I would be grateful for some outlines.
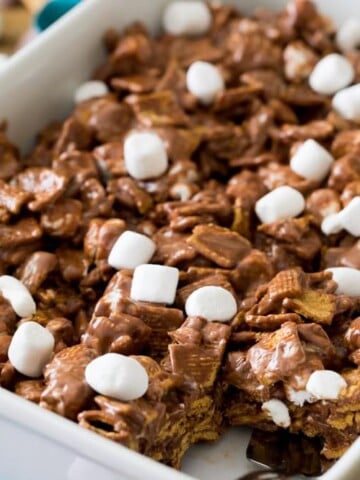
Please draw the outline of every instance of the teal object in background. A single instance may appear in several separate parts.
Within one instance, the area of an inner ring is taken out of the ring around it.
[[[35,26],[39,32],[43,31],[51,25],[70,10],[78,4],[82,0],[52,0],[48,3],[40,10],[35,19]]]

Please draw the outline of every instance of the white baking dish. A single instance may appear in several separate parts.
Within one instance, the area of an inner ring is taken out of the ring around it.
[[[216,446],[196,446],[189,453],[184,462],[184,469],[188,474],[177,472],[79,427],[73,423],[50,412],[45,411],[15,395],[0,388],[0,480],[182,480],[198,478],[205,480],[232,480],[254,467],[245,460],[244,450],[248,439],[248,431],[234,428]],[[142,20],[154,33],[159,26],[161,12],[168,0],[87,0],[43,34],[30,45],[10,60],[6,68],[0,72],[0,119],[5,118],[9,121],[11,138],[25,149],[29,148],[37,131],[49,121],[63,117],[70,110],[72,93],[76,85],[88,77],[102,58],[101,37],[106,28],[112,26],[120,28],[135,19]],[[360,439],[353,446],[321,480],[360,480]],[[317,0],[321,9],[339,23],[351,16],[360,16],[360,2],[353,0]],[[260,5],[275,8],[283,7],[287,0],[231,0],[244,11],[248,11]]]

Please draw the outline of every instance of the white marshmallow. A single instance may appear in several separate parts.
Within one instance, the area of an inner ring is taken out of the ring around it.
[[[179,271],[177,268],[159,265],[146,264],[136,267],[134,273],[131,288],[130,296],[133,300],[160,303],[172,304],[175,299],[176,291],[179,278]]]
[[[342,225],[345,230],[352,235],[356,237],[360,236],[360,196],[358,196],[353,198],[345,208],[338,214],[341,220]]]
[[[144,367],[136,360],[130,357],[115,353],[108,353],[91,361],[87,366],[85,372],[85,377],[87,382],[92,389],[101,394],[123,401],[130,401],[141,397],[147,392],[149,381],[148,375]]]
[[[283,219],[296,217],[305,209],[305,200],[302,194],[292,187],[286,186],[280,186],[259,199],[256,203],[255,208],[256,213],[262,223],[271,223]]]
[[[79,86],[74,93],[74,97],[75,103],[80,103],[84,101],[99,97],[105,96],[109,93],[109,89],[105,83],[101,81],[91,80],[93,81],[88,81]]]
[[[11,363],[17,371],[26,376],[35,378],[41,376],[45,366],[51,358],[55,343],[53,335],[45,328],[35,322],[29,321],[20,325],[13,336],[9,347],[8,356]]]
[[[296,405],[302,407],[307,401],[307,403],[311,403],[315,401],[315,400],[311,393],[310,393],[305,390],[296,390],[291,387],[287,386],[286,389],[286,393],[287,399]]]
[[[14,277],[6,275],[2,275],[4,276],[0,276],[0,291],[3,297],[7,299],[10,303],[13,309],[18,316],[23,317],[28,317],[33,315],[36,311],[36,305],[31,294],[24,284]]]
[[[325,270],[333,273],[333,279],[338,285],[336,292],[338,294],[342,294],[350,296],[360,296],[360,270],[348,267],[332,267]]]
[[[193,191],[192,191],[190,186],[187,184],[183,182],[178,182],[171,187],[170,192],[173,198],[178,199],[181,201],[186,201],[190,200],[191,196],[193,195]]]
[[[360,46],[360,20],[355,18],[349,18],[338,30],[336,36],[336,42],[339,49],[344,52],[353,50]]]
[[[204,286],[192,292],[186,300],[185,309],[187,316],[197,316],[202,317],[209,321],[227,321],[232,319],[237,313],[237,304],[235,299],[231,293],[224,288],[217,286]]]
[[[286,428],[290,426],[291,422],[288,407],[281,401],[277,399],[272,399],[262,404],[262,410],[267,413],[275,424],[281,427]]]
[[[334,159],[330,153],[317,142],[312,139],[308,139],[298,148],[295,154],[290,161],[290,166],[293,171],[299,175],[309,180],[318,181],[323,181],[329,172]]]
[[[327,95],[332,95],[351,84],[355,76],[354,68],[347,58],[337,53],[333,53],[324,57],[317,63],[309,77],[309,83],[311,88],[317,93]]]
[[[321,228],[324,234],[328,235],[340,232],[344,228],[347,232],[356,237],[360,236],[360,195],[352,199],[346,207],[339,212],[330,215],[324,219],[322,223]]]
[[[148,263],[152,257],[156,249],[156,244],[151,239],[144,235],[130,231],[125,231],[116,241],[111,250],[108,259],[108,264],[117,269],[124,268],[133,269],[139,265]]]
[[[169,4],[166,8],[164,12],[162,21],[164,30],[168,33],[174,35],[179,35],[198,36],[206,33],[210,28],[212,21],[212,15],[207,5],[203,2],[185,1],[177,1]]]
[[[211,63],[200,61],[195,61],[189,68],[186,75],[186,82],[187,88],[199,101],[205,105],[208,105],[212,103],[218,93],[224,90],[225,86],[223,78],[218,68]]]
[[[321,227],[322,232],[326,235],[330,235],[338,233],[343,229],[343,227],[339,213],[333,213],[324,218],[322,222]]]
[[[318,370],[313,372],[310,376],[308,381],[306,385],[306,390],[317,400],[334,400],[338,398],[342,389],[346,387],[347,383],[341,375],[334,371],[328,370]]]
[[[332,106],[335,111],[344,118],[352,121],[359,122],[360,120],[360,83],[355,85],[347,88],[340,91],[333,97],[332,102]]]
[[[150,132],[134,132],[127,137],[124,144],[124,155],[125,165],[129,175],[138,180],[144,180],[161,176],[168,169],[168,158],[164,143],[157,134]]]

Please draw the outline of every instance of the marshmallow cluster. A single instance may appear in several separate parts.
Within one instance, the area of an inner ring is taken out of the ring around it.
[[[321,181],[325,179],[329,172],[334,159],[330,153],[317,142],[312,139],[308,139],[298,148],[295,154],[290,161],[290,166],[293,171],[299,175],[311,181]]]
[[[26,376],[34,378],[41,376],[45,366],[52,357],[55,341],[53,335],[45,328],[35,322],[29,321],[20,325],[13,336],[8,351],[8,357],[10,362],[17,371]]]
[[[309,77],[309,83],[311,88],[317,93],[327,95],[332,95],[351,84],[353,81],[355,76],[355,72],[354,68],[348,59],[342,55],[336,53],[332,53],[324,57],[317,63]]]
[[[141,397],[147,392],[149,381],[148,374],[142,365],[136,359],[116,353],[108,353],[91,361],[87,366],[85,372],[85,379],[89,386],[98,393],[123,401],[130,401]]]
[[[74,94],[74,99],[75,103],[79,103],[95,98],[104,96],[109,93],[109,89],[105,83],[101,81],[94,80],[92,81],[88,81],[80,85],[76,90]]]
[[[336,293],[355,297],[360,295],[360,270],[348,267],[332,267],[325,270],[332,272],[333,276],[333,280],[337,283],[337,288]]]
[[[285,428],[289,427],[291,423],[288,407],[281,401],[277,399],[272,399],[262,404],[262,409],[265,413],[269,415],[273,422],[278,426]]]
[[[132,132],[126,139],[124,143],[124,157],[125,165],[129,175],[138,180],[145,180],[161,176],[168,169],[168,158],[164,143],[158,135],[152,132]]]
[[[22,317],[28,317],[33,315],[36,311],[36,305],[31,294],[24,284],[14,277],[6,275],[2,275],[4,276],[0,276],[0,291],[3,297],[7,299],[10,303],[13,309],[18,316]]]
[[[334,371],[330,370],[317,370],[312,373],[309,378],[306,385],[306,391],[310,393],[313,396],[314,400],[334,400],[338,399],[342,389],[346,387],[347,383],[341,375]]]
[[[217,286],[204,286],[192,292],[186,300],[185,309],[187,316],[197,316],[202,317],[209,321],[229,321],[237,314],[237,304],[235,299],[231,293],[224,288]]]
[[[176,291],[179,278],[179,271],[177,268],[159,265],[148,264],[144,264],[135,268],[131,287],[130,296],[133,300],[159,303],[172,304],[175,299]]]
[[[355,85],[344,89],[340,91],[333,97],[332,104],[333,109],[340,115],[344,118],[356,122],[360,122],[360,83]]]
[[[212,16],[208,7],[205,3],[197,1],[175,1],[168,5],[164,12],[162,22],[165,32],[174,35],[197,36],[205,34],[210,28],[212,21]]]
[[[355,49],[360,46],[360,20],[355,18],[349,18],[338,30],[336,36],[336,42],[339,49],[344,52],[350,51]]]
[[[218,93],[224,90],[225,86],[223,78],[218,68],[210,63],[201,61],[195,61],[189,68],[186,75],[186,82],[187,88],[202,104],[207,105],[213,103]]]
[[[108,259],[108,264],[117,269],[124,268],[133,269],[142,264],[145,264],[149,262],[156,250],[156,244],[151,239],[144,235],[130,231],[125,231],[116,241],[111,250]]]
[[[286,186],[280,186],[259,199],[256,203],[255,208],[255,212],[262,223],[270,223],[287,218],[292,218],[298,216],[305,209],[305,200],[302,194],[292,187]]]
[[[360,237],[360,195],[352,199],[346,207],[339,212],[330,215],[324,218],[322,223],[321,228],[324,234],[328,235],[337,233],[344,229],[350,234],[356,237]]]

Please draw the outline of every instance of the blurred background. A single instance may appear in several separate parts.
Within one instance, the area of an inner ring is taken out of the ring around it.
[[[68,10],[77,4],[81,0],[0,0],[0,63],[4,63],[8,57],[34,38],[38,33],[46,28]]]
[[[10,55],[33,37],[34,33],[32,26],[34,17],[47,1],[45,0],[0,0],[0,52],[4,58],[6,55]]]

